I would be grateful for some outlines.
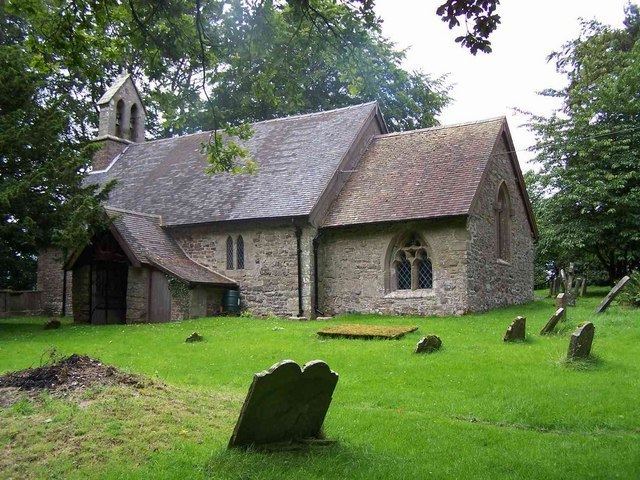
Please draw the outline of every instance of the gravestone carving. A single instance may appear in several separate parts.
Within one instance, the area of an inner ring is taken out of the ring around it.
[[[318,360],[307,363],[302,368],[292,360],[284,360],[265,371],[255,374],[228,446],[231,447],[266,446],[276,444],[290,444],[294,442],[321,438],[321,427],[332,399],[332,395],[338,380],[338,374],[332,371],[325,362]]]
[[[564,321],[565,319],[566,312],[564,308],[558,308],[554,314],[550,318],[540,332],[541,335],[549,334],[553,332],[556,326],[559,321]]]
[[[526,318],[521,316],[517,316],[509,326],[504,334],[503,341],[507,342],[514,341],[524,341],[526,332]]]
[[[422,338],[417,344],[415,351],[415,353],[431,353],[436,351],[440,349],[442,345],[442,341],[438,336],[434,335],[428,335]]]
[[[577,328],[571,335],[567,356],[569,359],[582,358],[587,358],[590,354],[592,344],[594,336],[595,330],[593,323],[587,322]]]
[[[615,285],[603,300],[600,305],[596,308],[595,313],[598,314],[604,312],[624,287],[630,279],[630,276],[625,276]]]

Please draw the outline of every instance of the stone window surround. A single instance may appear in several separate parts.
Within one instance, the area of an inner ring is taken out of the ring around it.
[[[435,264],[429,242],[425,240],[424,235],[416,231],[412,230],[403,232],[393,237],[390,243],[384,258],[384,298],[422,298],[435,296],[436,273],[433,267]],[[408,259],[412,267],[412,288],[399,290],[397,287],[397,283],[394,264],[397,260],[397,255],[399,251],[408,249],[415,249],[414,255]],[[420,252],[431,262],[432,272],[432,284],[431,288],[422,289],[417,287],[418,275],[417,276],[418,261]],[[405,247],[406,242],[414,236],[421,246],[413,247]]]

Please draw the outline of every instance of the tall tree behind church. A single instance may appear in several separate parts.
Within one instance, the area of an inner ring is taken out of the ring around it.
[[[550,117],[533,117],[531,125],[537,136],[537,160],[544,166],[537,180],[545,191],[543,215],[539,219],[547,224],[541,230],[549,237],[541,245],[554,244],[552,251],[545,247],[541,253],[554,251],[562,257],[598,262],[612,281],[640,266],[640,14],[636,6],[627,7],[624,28],[615,29],[592,21],[584,24],[581,36],[550,57],[556,63],[558,71],[566,75],[568,81],[565,89],[544,91],[544,95],[562,98],[562,108]]]

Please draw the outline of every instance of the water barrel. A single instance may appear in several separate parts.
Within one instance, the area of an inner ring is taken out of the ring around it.
[[[240,309],[240,304],[239,291],[230,289],[224,291],[222,300],[223,310],[230,313],[239,313]]]

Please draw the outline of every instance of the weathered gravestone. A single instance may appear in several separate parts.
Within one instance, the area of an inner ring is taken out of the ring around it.
[[[332,371],[325,362],[318,360],[307,363],[302,368],[292,360],[284,360],[265,371],[255,374],[229,444],[229,448],[235,447],[266,446],[280,444],[286,445],[298,441],[306,441],[321,438],[321,427],[332,399],[332,395],[338,380],[338,374]]]
[[[436,351],[440,349],[442,345],[442,341],[438,336],[434,335],[428,335],[422,338],[417,344],[415,351],[415,353],[431,353]]]
[[[566,308],[567,304],[567,297],[565,293],[559,293],[556,298],[556,308]]]
[[[584,297],[586,293],[587,289],[587,279],[583,277],[582,282],[580,288],[579,296],[582,297]]]
[[[600,305],[596,308],[595,313],[598,314],[603,312],[607,309],[614,299],[615,299],[622,289],[630,279],[630,276],[625,276],[615,285],[603,300]]]
[[[567,356],[569,359],[582,358],[587,358],[590,354],[592,344],[594,336],[595,330],[593,323],[587,322],[577,328],[571,335]]]
[[[509,326],[506,331],[503,338],[504,342],[517,341],[524,341],[526,332],[526,318],[521,316],[517,316]]]
[[[565,319],[566,311],[564,308],[558,308],[554,314],[550,318],[540,332],[541,335],[549,334],[553,332],[558,322]]]

